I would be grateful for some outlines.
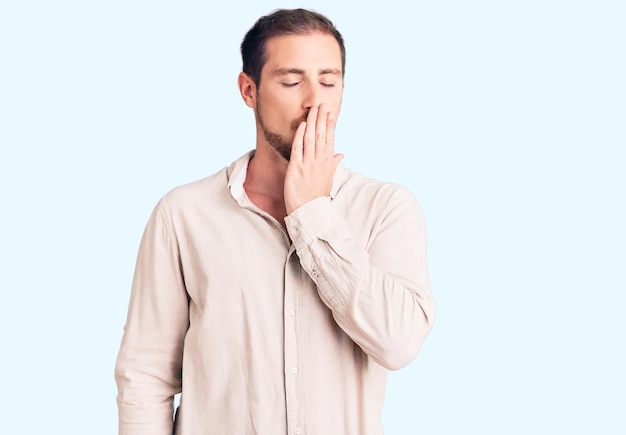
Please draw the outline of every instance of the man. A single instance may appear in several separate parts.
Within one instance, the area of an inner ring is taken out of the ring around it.
[[[259,19],[242,42],[243,71],[237,81],[244,102],[254,110],[257,130],[256,149],[210,177],[175,189],[161,199],[149,220],[140,246],[126,326],[116,367],[120,435],[154,435],[251,434],[382,435],[380,419],[387,371],[407,365],[416,355],[433,323],[434,307],[427,276],[424,225],[419,206],[411,194],[400,186],[373,181],[342,167],[340,154],[334,153],[334,130],[342,98],[345,53],[342,37],[327,17],[301,9],[276,11]],[[173,423],[173,396],[182,392],[179,408]]]

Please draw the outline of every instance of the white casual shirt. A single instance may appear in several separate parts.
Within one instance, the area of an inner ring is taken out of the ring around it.
[[[402,186],[370,180],[339,165],[330,195],[307,202],[285,218],[286,228],[251,202],[242,188],[251,152],[214,175],[172,190],[159,201],[146,227],[139,250],[125,330],[116,366],[120,435],[303,435],[382,435],[381,418],[387,369],[399,369],[413,360],[432,326],[435,311],[427,273],[425,229],[421,211],[414,197]],[[180,408],[173,427],[173,396],[182,392]]]

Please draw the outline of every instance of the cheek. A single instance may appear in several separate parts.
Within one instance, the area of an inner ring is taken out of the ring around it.
[[[293,111],[295,105],[291,103],[293,102],[287,100],[283,98],[271,98],[266,101],[267,106],[268,110],[272,112],[276,116],[285,116],[289,113]]]
[[[285,95],[276,95],[273,93],[266,93],[263,97],[261,103],[262,108],[261,113],[264,123],[269,127],[276,131],[280,131],[287,132],[292,126],[294,120],[303,118],[303,111],[301,101],[293,96]]]
[[[340,94],[333,96],[332,102],[331,104],[332,110],[336,113],[338,113],[341,107],[342,99],[342,93],[338,93]]]
[[[298,127],[293,127],[296,118],[302,118],[300,114],[282,107],[275,106],[264,112],[264,120],[268,127],[269,127],[277,133],[286,134]],[[298,119],[297,125],[302,120]]]

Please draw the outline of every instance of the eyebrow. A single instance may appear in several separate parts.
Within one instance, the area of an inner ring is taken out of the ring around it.
[[[273,71],[273,76],[282,76],[292,74],[300,75],[304,75],[304,70],[295,68],[279,68]],[[323,69],[319,71],[319,75],[324,75],[328,74],[341,76],[341,70],[334,68],[329,68],[327,69]]]

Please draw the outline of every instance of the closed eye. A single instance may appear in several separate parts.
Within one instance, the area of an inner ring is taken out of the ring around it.
[[[283,87],[290,88],[297,86],[300,82],[287,83],[283,82],[284,83],[281,83]]]
[[[336,86],[335,85],[334,83],[319,83],[323,86],[328,88],[332,88]]]

